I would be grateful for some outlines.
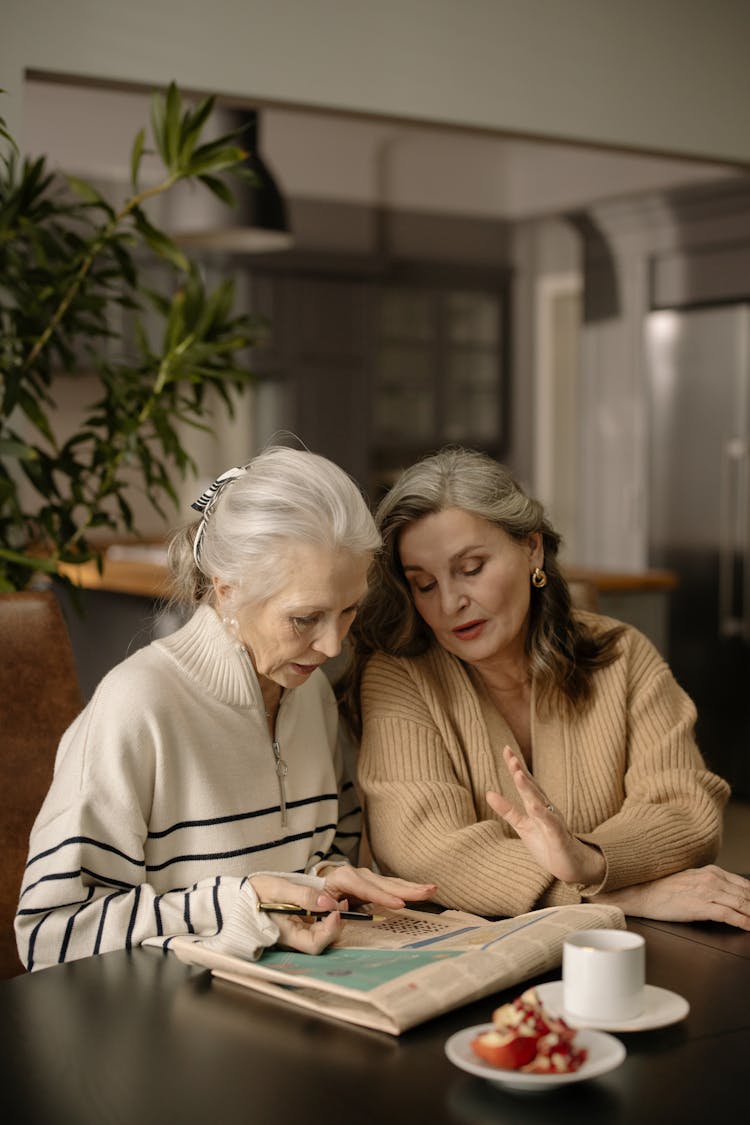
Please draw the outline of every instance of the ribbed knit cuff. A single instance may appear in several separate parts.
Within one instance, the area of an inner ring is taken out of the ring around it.
[[[234,907],[226,919],[220,933],[202,942],[206,947],[222,953],[253,961],[258,960],[265,949],[274,945],[279,939],[280,931],[270,915],[258,909],[258,899],[252,884],[247,880],[242,885]]]
[[[605,861],[605,869],[603,877],[597,885],[578,883],[573,885],[576,891],[581,898],[586,898],[591,897],[601,892],[606,885],[610,874],[610,863],[607,853],[601,844],[582,834],[578,839],[585,843],[596,848],[602,855]]]
[[[325,889],[325,877],[317,875],[321,868],[332,867],[338,867],[348,865],[349,861],[344,857],[330,857],[322,860],[311,869],[311,874],[319,879],[323,885],[321,889]]]
[[[242,884],[234,907],[226,919],[220,932],[202,943],[208,948],[247,960],[258,960],[265,949],[275,945],[280,936],[280,931],[272,916],[258,909],[259,899],[249,878]],[[309,886],[320,891],[324,891],[324,880],[315,876],[302,874],[273,872],[254,872],[253,875],[271,875],[297,885]]]
[[[580,903],[580,894],[575,886],[564,883],[558,880],[554,880],[546,890],[539,898],[535,908],[543,908],[555,906],[572,905]]]

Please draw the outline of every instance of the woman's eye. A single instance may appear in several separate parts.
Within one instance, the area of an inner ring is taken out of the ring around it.
[[[291,617],[291,622],[295,629],[304,629],[309,628],[315,624],[319,619],[319,615],[310,615],[308,616]]]
[[[484,563],[480,561],[480,563],[471,569],[467,569],[462,572],[464,576],[469,577],[474,576],[480,573],[483,568]]]
[[[423,584],[415,583],[414,587],[418,592],[423,594],[431,591],[435,587],[436,583],[434,581]]]

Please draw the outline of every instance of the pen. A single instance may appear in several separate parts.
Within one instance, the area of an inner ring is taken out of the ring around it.
[[[312,911],[294,904],[281,902],[259,902],[258,909],[271,913],[283,913],[302,917],[313,921],[335,912],[330,910]],[[343,920],[351,920],[381,922],[385,920],[385,916],[352,911],[337,911]]]

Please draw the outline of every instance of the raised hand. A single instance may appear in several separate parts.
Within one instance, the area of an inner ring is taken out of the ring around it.
[[[562,816],[549,800],[528,770],[525,764],[509,746],[504,746],[503,757],[523,806],[523,812],[500,794],[493,791],[487,793],[487,802],[516,832],[534,858],[557,879],[570,884],[596,885],[602,881],[606,867],[604,858],[598,849],[577,839],[570,831]]]

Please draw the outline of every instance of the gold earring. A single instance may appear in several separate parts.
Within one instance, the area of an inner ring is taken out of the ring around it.
[[[547,576],[544,570],[539,567],[536,567],[531,576],[531,581],[535,588],[544,588],[547,583]]]

